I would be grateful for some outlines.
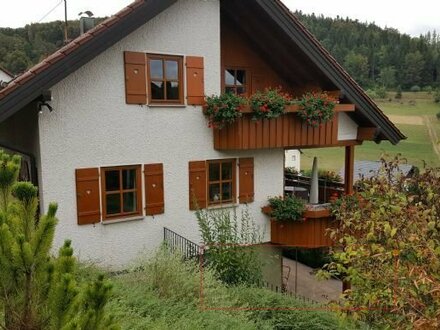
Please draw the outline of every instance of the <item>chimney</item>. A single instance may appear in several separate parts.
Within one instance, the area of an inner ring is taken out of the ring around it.
[[[93,17],[93,13],[89,11],[85,11],[78,14],[78,15],[82,15],[80,18],[80,35],[84,34],[85,33],[95,27],[95,18]]]

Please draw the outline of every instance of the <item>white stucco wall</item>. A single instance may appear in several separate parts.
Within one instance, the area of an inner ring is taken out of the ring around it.
[[[285,167],[294,168],[299,172],[300,170],[301,158],[301,154],[299,150],[295,149],[285,150]]]
[[[355,140],[357,139],[357,134],[358,126],[346,113],[340,112],[338,114],[338,141]]]
[[[83,259],[89,259],[116,267],[125,266],[141,253],[156,247],[162,242],[164,226],[196,242],[200,241],[194,212],[188,210],[188,161],[201,160],[253,156],[255,163],[255,202],[250,205],[250,210],[259,225],[263,226],[269,241],[269,226],[267,218],[259,210],[267,202],[267,196],[280,195],[283,191],[283,149],[249,152],[218,152],[213,149],[213,136],[199,107],[150,107],[125,104],[123,50],[134,51],[203,56],[205,60],[205,91],[207,95],[220,93],[220,14],[218,1],[181,0],[167,10],[119,42],[52,88],[54,112],[42,112],[39,118],[41,151],[43,211],[47,209],[48,201],[57,201],[59,205],[58,217],[60,221],[56,231],[55,248],[59,247],[66,238],[72,239],[77,254]],[[77,224],[75,181],[75,169],[80,168],[139,164],[164,163],[165,214],[153,217],[149,216],[139,221],[79,226]]]

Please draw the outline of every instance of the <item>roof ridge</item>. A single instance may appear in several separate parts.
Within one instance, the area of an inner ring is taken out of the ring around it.
[[[144,3],[146,0],[136,0],[109,17],[102,22],[86,32],[80,35],[33,66],[10,81],[6,87],[0,90],[0,99],[1,99],[10,93],[16,88],[24,84],[34,76],[43,71],[49,66],[55,63],[72,52],[80,46],[102,32],[107,28],[113,25],[121,19],[129,14]]]

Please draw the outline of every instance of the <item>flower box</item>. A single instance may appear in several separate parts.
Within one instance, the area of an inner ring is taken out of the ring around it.
[[[316,248],[333,246],[334,242],[329,237],[327,233],[327,228],[334,228],[338,222],[331,216],[330,211],[327,207],[318,206],[318,207],[309,206],[309,207],[304,213],[304,219],[299,221],[283,222],[271,219],[271,243],[276,244],[306,248]],[[269,215],[271,210],[269,206],[267,206],[262,208],[262,212]]]

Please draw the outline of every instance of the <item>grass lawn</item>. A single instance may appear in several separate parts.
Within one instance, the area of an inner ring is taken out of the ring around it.
[[[408,138],[395,146],[385,140],[379,144],[372,142],[365,142],[363,145],[356,147],[355,160],[378,160],[384,153],[392,157],[400,153],[404,159],[406,157],[408,163],[423,168],[425,163],[429,166],[440,166],[440,161],[434,152],[431,141],[429,137],[427,126],[404,124],[395,124]],[[440,105],[433,102],[432,95],[423,92],[417,93],[408,92],[403,94],[403,98],[399,101],[392,99],[392,103],[387,100],[380,100],[376,102],[386,115],[413,116],[428,116],[436,131],[439,138],[440,136],[440,121],[436,119],[435,114],[440,111]],[[301,169],[310,169],[314,156],[318,156],[318,163],[320,168],[338,172],[344,165],[344,148],[327,148],[325,149],[303,149],[303,153],[301,157]],[[409,104],[413,100],[416,104]]]

